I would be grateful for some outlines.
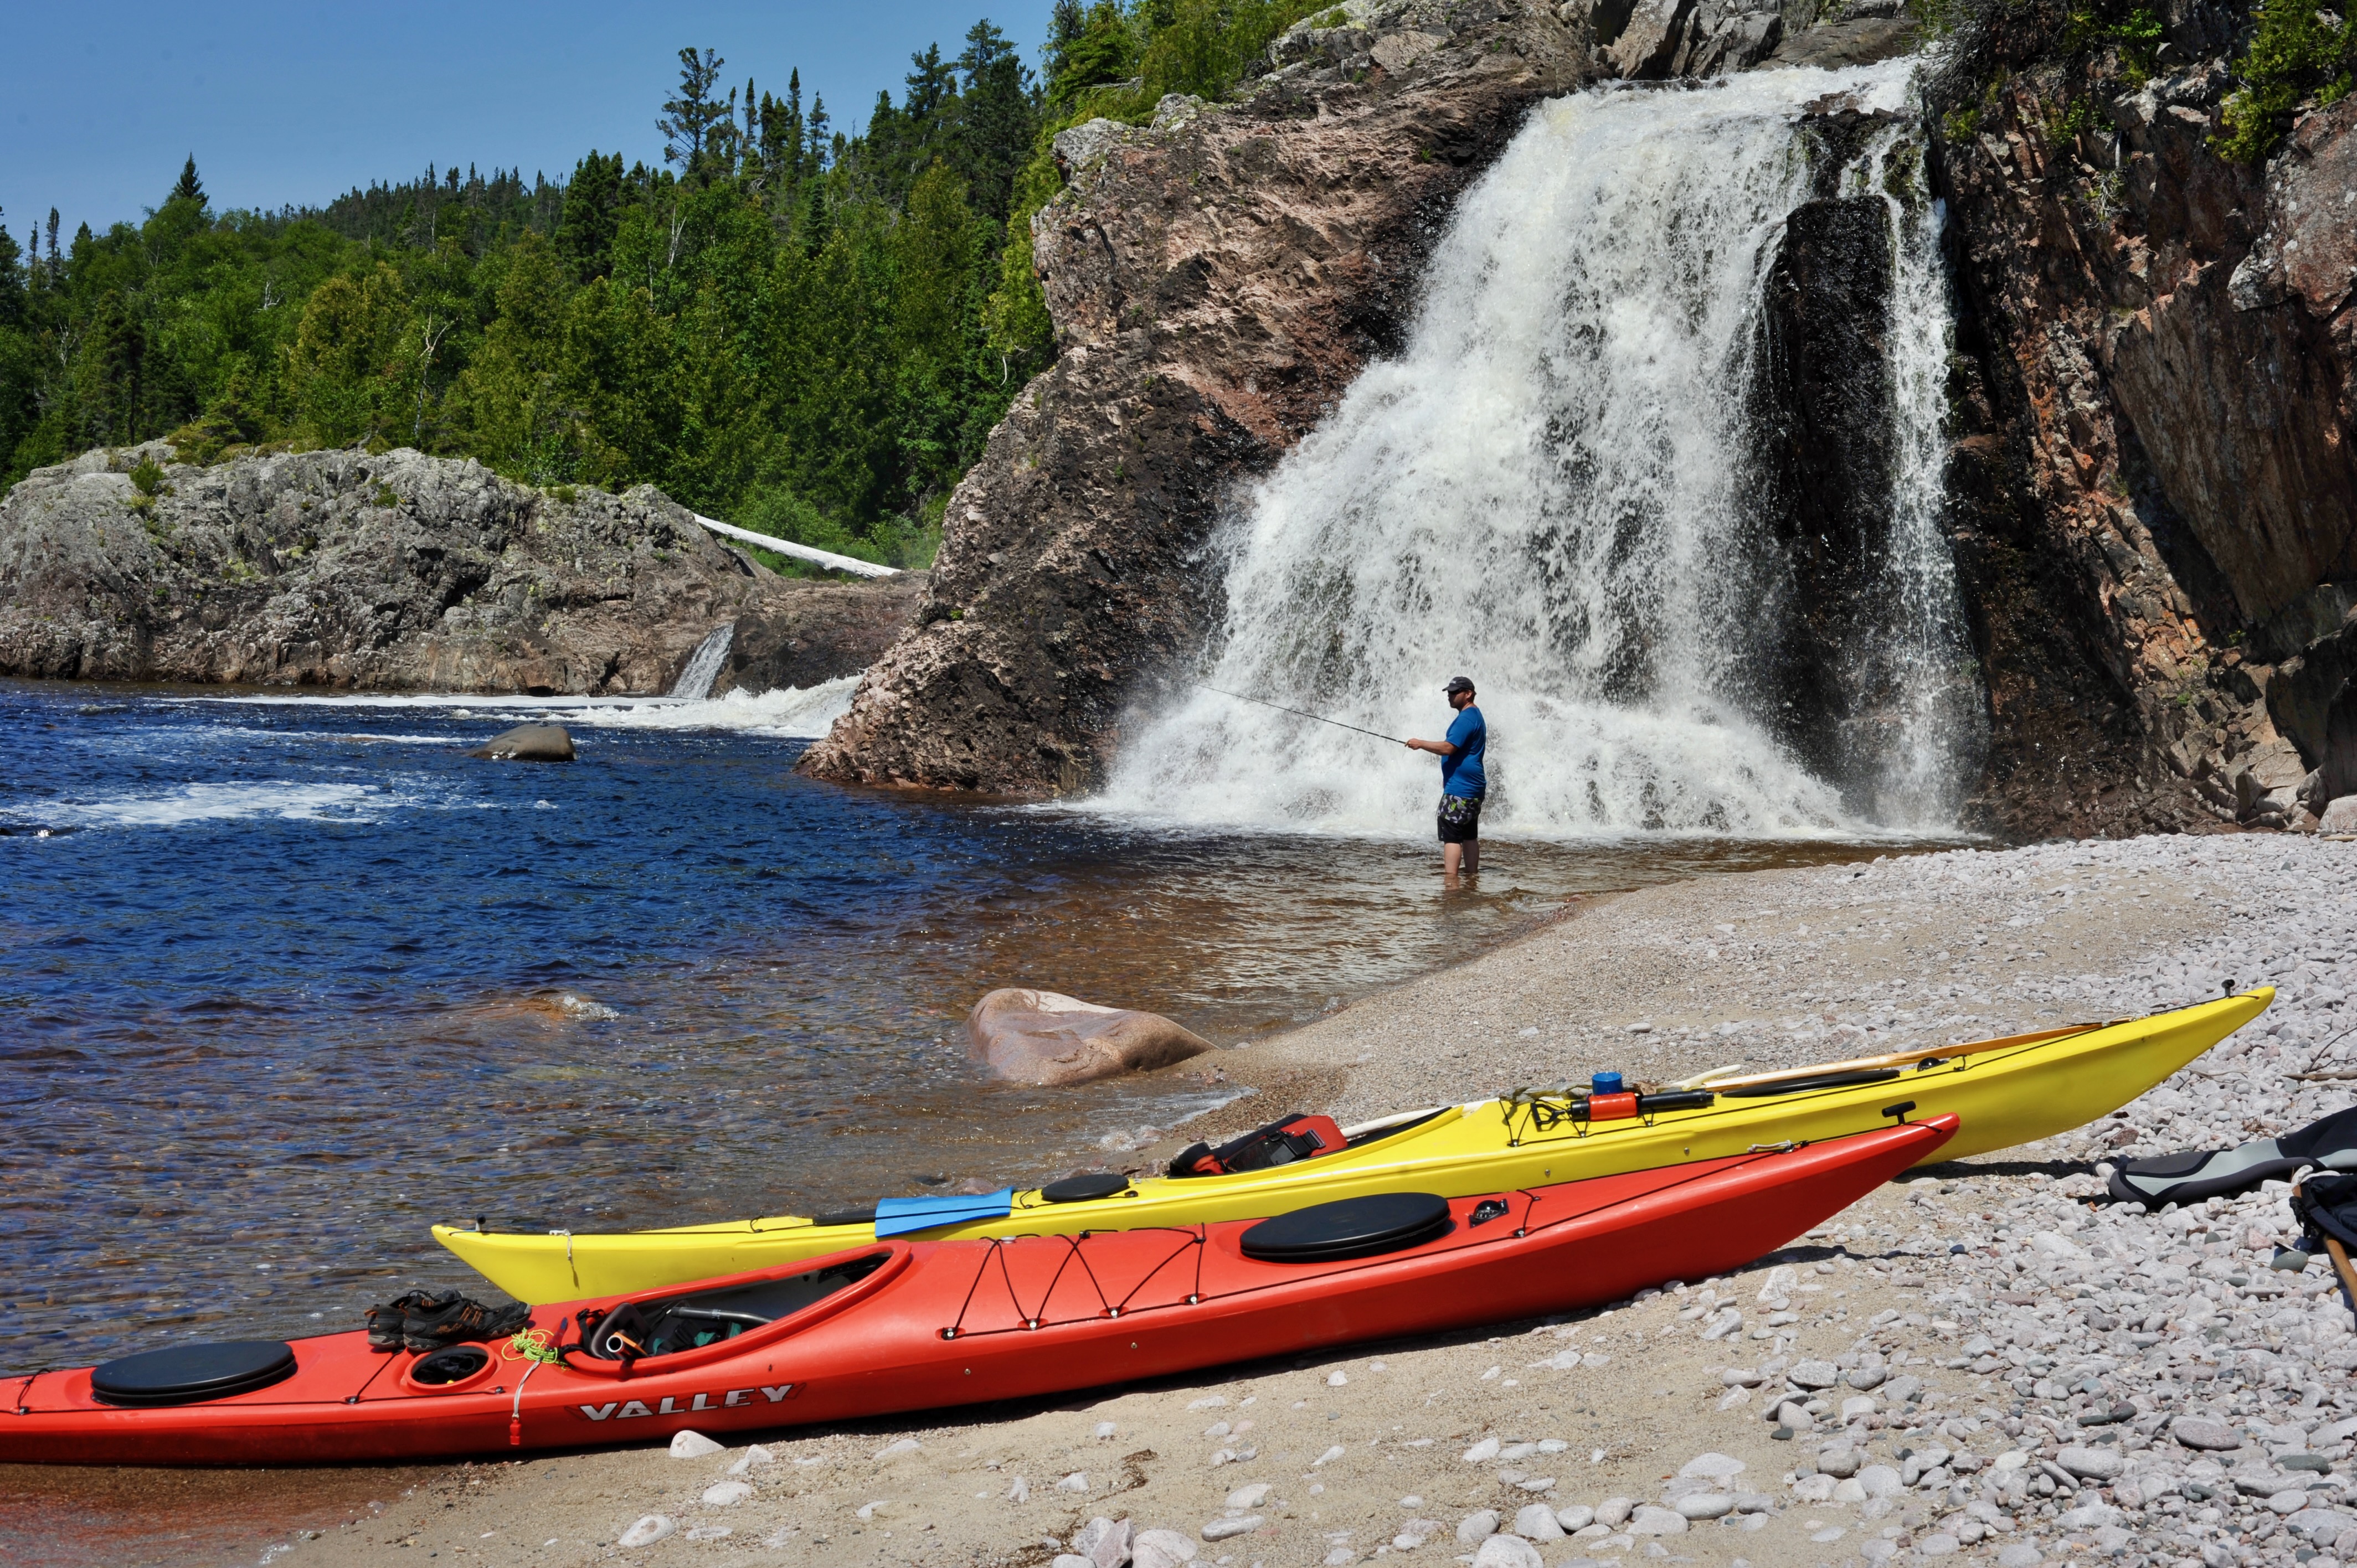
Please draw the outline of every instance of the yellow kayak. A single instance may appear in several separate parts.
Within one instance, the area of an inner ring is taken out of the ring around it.
[[[1562,1088],[1417,1112],[1345,1130],[1345,1147],[1297,1163],[1229,1174],[1139,1178],[1108,1196],[1057,1202],[1039,1189],[1016,1192],[1006,1213],[924,1230],[928,1240],[1069,1232],[1260,1218],[1364,1193],[1412,1190],[1458,1197],[1742,1154],[1757,1145],[1810,1143],[1953,1112],[1963,1128],[1936,1154],[1941,1162],[2034,1141],[2087,1123],[2133,1100],[2257,1015],[2274,1000],[2268,987],[2136,1020],[2073,1026],[2016,1036],[1744,1077],[1714,1075],[1662,1091],[1589,1096]],[[511,1296],[534,1303],[631,1292],[785,1264],[875,1241],[872,1219],[840,1224],[788,1216],[623,1233],[512,1233],[436,1226],[435,1237]]]

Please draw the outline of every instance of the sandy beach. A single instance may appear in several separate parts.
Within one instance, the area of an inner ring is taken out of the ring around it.
[[[1662,1078],[1738,1061],[1776,1065],[2165,1008],[2265,983],[2280,990],[2269,1014],[2116,1119],[1890,1185],[1751,1269],[1555,1320],[1225,1369],[1188,1380],[742,1441],[693,1460],[653,1447],[449,1467],[336,1526],[283,1538],[284,1562],[1041,1563],[1093,1545],[1095,1563],[1336,1564],[1392,1556],[1501,1568],[1647,1559],[1758,1568],[1955,1558],[2013,1568],[2088,1555],[2141,1563],[2300,1563],[2331,1568],[2357,1550],[2357,1513],[2345,1513],[2357,1339],[2320,1264],[2297,1274],[2267,1266],[2292,1227],[2279,1187],[2186,1216],[2100,1203],[2102,1158],[2226,1144],[2301,1124],[2349,1100],[2341,1082],[2292,1078],[2357,1058],[2357,1039],[2339,1040],[2344,979],[2357,965],[2356,844],[2233,834],[1971,850],[1715,878],[1598,900],[1502,949],[1361,1003],[1217,1066],[1260,1090],[1188,1137],[1307,1104],[1347,1118],[1609,1069]],[[617,1544],[650,1515],[651,1545]]]

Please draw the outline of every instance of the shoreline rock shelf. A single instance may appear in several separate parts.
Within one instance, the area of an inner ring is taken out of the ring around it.
[[[618,496],[588,488],[544,491],[511,482],[477,464],[397,449],[378,456],[350,449],[239,459],[211,467],[176,464],[162,443],[95,452],[28,476],[0,500],[0,674],[32,677],[562,694],[664,693],[716,627],[732,626],[731,652],[710,693],[813,685],[865,669],[909,620],[925,575],[850,585],[784,579],[707,534],[685,510],[649,486]],[[152,496],[135,490],[128,471],[145,460],[165,474]]]

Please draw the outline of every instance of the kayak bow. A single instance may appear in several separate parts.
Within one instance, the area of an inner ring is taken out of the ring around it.
[[[2128,1022],[2079,1025],[2005,1038],[1713,1081],[1702,1090],[1593,1105],[1567,1094],[1530,1094],[1426,1110],[1346,1130],[1347,1147],[1297,1163],[1235,1174],[1135,1179],[1105,1195],[1057,1202],[1058,1187],[1016,1191],[998,1216],[943,1225],[922,1233],[946,1239],[1186,1224],[1262,1217],[1360,1194],[1412,1189],[1454,1197],[1727,1156],[1763,1144],[1819,1141],[1885,1125],[1895,1104],[1917,1119],[1953,1112],[1964,1128],[1941,1157],[1959,1157],[2043,1139],[2103,1116],[2159,1082],[2265,1010],[2275,993],[2267,988]],[[877,1240],[872,1217],[839,1223],[788,1216],[629,1232],[500,1232],[436,1226],[436,1239],[517,1300],[542,1301],[629,1291],[794,1262]]]

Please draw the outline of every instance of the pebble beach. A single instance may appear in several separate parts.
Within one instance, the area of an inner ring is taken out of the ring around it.
[[[2278,1257],[2295,1233],[2283,1184],[2156,1215],[2104,1197],[2105,1162],[2285,1133],[2350,1102],[2357,1035],[2342,1036],[2346,980],[2357,972],[2357,845],[2287,835],[2217,835],[1954,851],[1684,883],[1581,904],[1524,939],[1219,1062],[1256,1092],[1183,1136],[1214,1135],[1314,1087],[1342,1119],[1610,1069],[1657,1079],[1738,1061],[1769,1067],[2155,1011],[2264,983],[2278,999],[2255,1023],[2117,1114],[2053,1140],[1914,1172],[1736,1274],[1674,1283],[1608,1308],[1041,1401],[774,1435],[682,1455],[656,1447],[452,1466],[271,1548],[285,1562],[1039,1563],[1043,1568],[1276,1568],[1391,1559],[1501,1568],[1576,1568],[1642,1560],[1739,1568],[1869,1568],[1943,1560],[2014,1568],[2096,1559],[2126,1568],[2343,1563],[2357,1556],[2357,1334],[2327,1266]],[[1176,1147],[1181,1130],[1143,1130],[1142,1161]]]

